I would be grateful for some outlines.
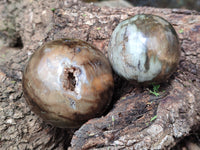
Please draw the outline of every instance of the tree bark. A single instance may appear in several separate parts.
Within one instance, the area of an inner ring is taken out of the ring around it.
[[[200,13],[195,11],[178,9],[162,9],[146,7],[120,8],[110,8],[106,7],[102,8],[90,4],[86,4],[76,0],[59,1],[47,0],[20,0],[13,2],[5,1],[0,3],[0,8],[2,20],[0,24],[6,28],[0,28],[0,32],[4,38],[2,43],[7,43],[6,46],[16,46],[14,47],[5,47],[1,46],[0,51],[0,149],[86,149],[167,149],[171,148],[179,141],[190,134],[192,132],[197,130],[200,124],[200,35]],[[156,97],[148,91],[153,87],[135,87],[115,74],[114,73],[115,87],[112,104],[107,112],[100,118],[95,118],[90,120],[77,130],[59,129],[46,124],[29,109],[24,100],[21,82],[23,69],[31,54],[40,46],[44,43],[51,40],[65,37],[70,38],[77,38],[91,43],[103,52],[107,57],[107,49],[110,37],[113,30],[119,22],[134,15],[143,13],[154,14],[162,17],[169,21],[174,27],[179,35],[181,46],[181,59],[177,71],[171,76],[169,80],[160,85],[160,96]],[[23,49],[15,43],[20,42]],[[7,33],[11,27],[13,32]],[[10,27],[6,24],[10,22]]]

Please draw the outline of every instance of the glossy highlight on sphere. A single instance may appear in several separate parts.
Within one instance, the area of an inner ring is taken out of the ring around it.
[[[111,38],[108,48],[108,56],[111,64],[115,72],[126,79],[136,81],[140,83],[164,82],[176,69],[179,62],[180,56],[180,49],[178,36],[175,30],[169,22],[159,16],[147,14],[141,14],[125,20],[118,24],[118,25],[113,32]]]
[[[109,62],[101,52],[87,43],[79,40],[65,39],[61,39],[46,43],[35,52],[30,59],[23,73],[23,89],[25,98],[31,109],[40,116],[47,122],[55,126],[65,128],[74,128],[78,127],[88,120],[102,114],[110,103],[113,92],[113,82],[112,71]]]

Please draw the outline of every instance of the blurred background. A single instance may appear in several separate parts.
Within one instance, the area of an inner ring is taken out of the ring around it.
[[[97,5],[103,6],[118,7],[123,7],[140,6],[147,6],[163,8],[182,8],[187,9],[200,11],[200,0],[82,0],[85,2],[93,2]]]

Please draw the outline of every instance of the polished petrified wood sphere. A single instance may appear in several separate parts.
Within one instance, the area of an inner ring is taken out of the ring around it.
[[[179,62],[180,55],[179,40],[176,32],[170,23],[158,16],[152,15],[143,14],[141,15],[137,15],[133,17],[123,21],[116,27],[112,34],[108,49],[108,53],[109,59],[114,70],[117,73],[128,80],[132,80],[141,83],[162,82],[166,80],[175,70]]]
[[[66,128],[77,128],[87,120],[102,114],[110,103],[113,91],[113,82],[112,71],[109,62],[103,54],[98,50],[85,42],[78,40],[60,39],[45,44],[34,53],[30,59],[24,71],[23,78],[23,89],[25,98],[32,110],[46,121],[56,126]]]

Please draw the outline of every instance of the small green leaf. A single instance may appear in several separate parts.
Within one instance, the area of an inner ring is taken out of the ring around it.
[[[160,87],[160,85],[157,85],[153,83],[152,85],[153,87],[153,91],[151,90],[149,90],[150,93],[156,96],[159,96],[160,95],[158,91]]]
[[[116,121],[115,120],[114,116],[112,116],[112,122]]]
[[[184,87],[187,87],[187,84],[183,84]]]
[[[121,100],[125,100],[127,98],[125,96],[121,98]]]
[[[83,14],[84,17],[88,15],[84,14]]]
[[[0,55],[4,58],[7,56],[4,54]]]
[[[97,30],[101,30],[101,27],[97,27]]]
[[[153,90],[157,92],[160,87],[160,85],[153,85]]]
[[[17,82],[15,81],[11,81],[12,84],[15,84]]]
[[[51,8],[51,11],[55,11],[55,8]]]
[[[152,122],[153,121],[157,118],[157,115],[153,116],[155,117],[152,117],[150,121]]]
[[[157,96],[161,95],[155,91],[150,90],[149,92],[154,95]]]
[[[183,28],[182,30],[181,28],[179,31],[180,34],[184,32]]]

